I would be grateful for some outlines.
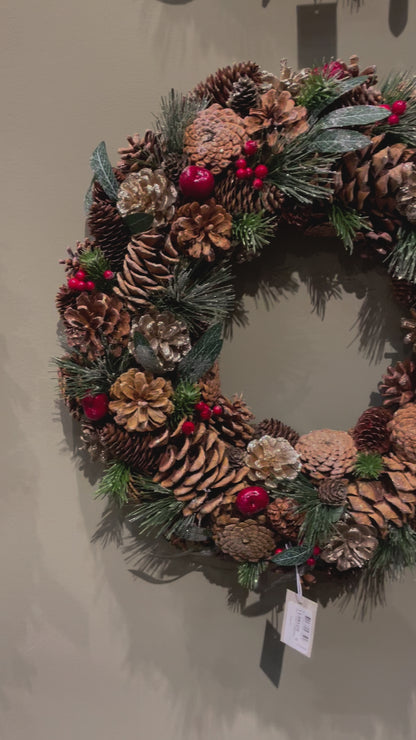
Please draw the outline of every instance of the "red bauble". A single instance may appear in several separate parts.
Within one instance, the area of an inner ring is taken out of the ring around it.
[[[212,414],[215,416],[221,416],[221,415],[223,411],[222,406],[218,404],[216,404],[212,409]]]
[[[248,140],[244,145],[244,151],[246,155],[250,156],[255,155],[258,149],[258,143],[254,140]]]
[[[246,159],[241,157],[235,163],[236,170],[237,169],[246,169],[247,165]]]
[[[104,279],[109,280],[113,279],[114,275],[113,271],[108,269],[109,270],[105,270],[103,274]]]
[[[93,291],[95,288],[95,284],[93,281],[89,280],[90,281],[87,281],[85,285],[86,285],[86,290],[89,291]]]
[[[315,565],[315,558],[311,557],[307,559],[306,563],[308,566],[312,566]]]
[[[81,281],[85,280],[86,276],[86,274],[84,270],[78,270],[75,275],[75,278]]]
[[[407,105],[406,101],[402,100],[396,100],[391,107],[391,109],[393,114],[397,114],[399,116],[403,114],[406,111]]]
[[[85,416],[90,420],[97,421],[103,418],[107,414],[108,408],[108,397],[104,392],[93,396],[89,395],[82,399],[82,405]]]
[[[266,490],[259,486],[250,486],[240,491],[237,495],[235,504],[238,510],[244,515],[248,516],[256,513],[266,508],[270,501],[269,496]]]
[[[261,190],[263,186],[263,180],[259,178],[255,178],[253,181],[253,188],[257,190]]]
[[[268,172],[268,168],[267,166],[263,164],[258,164],[260,165],[257,165],[254,171],[256,178],[264,179],[267,176]]]
[[[80,281],[74,277],[72,277],[68,279],[68,288],[71,290],[78,290]]]
[[[399,117],[397,114],[393,113],[393,114],[389,116],[387,120],[390,125],[397,125],[399,122]]]
[[[182,425],[181,429],[184,435],[189,436],[193,434],[195,430],[195,424],[191,421],[185,421]]]
[[[236,172],[236,178],[241,180],[246,179],[246,175],[247,169],[245,168],[238,168]]]
[[[211,171],[203,167],[195,165],[190,165],[184,169],[179,178],[179,186],[185,198],[189,200],[204,201],[212,194],[215,183],[214,177]]]

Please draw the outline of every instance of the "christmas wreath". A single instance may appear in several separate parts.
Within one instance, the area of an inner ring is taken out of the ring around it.
[[[236,263],[261,258],[262,249],[276,249],[275,234],[284,226],[314,234],[322,230],[338,235],[349,254],[358,248],[390,273],[394,294],[407,313],[402,322],[405,343],[416,348],[416,79],[405,73],[392,74],[378,87],[375,66],[360,70],[357,56],[348,63],[338,61],[295,72],[282,62],[279,76],[264,72],[252,61],[218,70],[186,96],[172,91],[163,101],[153,130],[130,136],[115,168],[111,167],[103,141],[91,155],[93,179],[85,199],[89,236],[69,250],[64,262],[67,279],[55,299],[65,337],[65,354],[57,360],[60,391],[70,413],[81,425],[80,441],[94,459],[107,463],[97,494],[108,496],[124,508],[139,532],[164,537],[183,548],[209,547],[221,557],[237,561],[239,582],[250,589],[264,570],[302,566],[306,581],[322,569],[332,574],[359,568],[369,579],[398,572],[416,562],[416,364],[410,356],[389,367],[380,385],[381,406],[366,408],[351,431],[320,429],[302,435],[274,417],[257,423],[242,397],[227,398],[221,391],[218,361],[225,325],[234,319]]]

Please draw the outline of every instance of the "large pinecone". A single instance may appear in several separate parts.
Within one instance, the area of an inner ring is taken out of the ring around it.
[[[343,477],[354,469],[357,451],[353,439],[347,432],[335,430],[324,429],[312,431],[300,437],[294,449],[300,453],[303,469],[315,479],[321,479],[327,477]]]
[[[64,313],[64,321],[66,337],[69,345],[86,355],[88,359],[93,359],[105,352],[102,341],[103,336],[108,341],[110,351],[116,356],[120,356],[123,347],[127,346],[130,330],[130,317],[128,311],[124,310],[123,303],[117,298],[101,293],[95,293],[89,294],[83,291],[76,300],[76,306],[67,308]]]
[[[153,226],[158,227],[172,220],[175,210],[174,206],[177,196],[176,188],[167,178],[162,169],[153,171],[149,168],[143,168],[137,173],[130,173],[120,186],[118,193],[117,206],[119,213],[124,217],[136,213],[144,212],[153,216]]]
[[[267,508],[267,515],[271,525],[273,528],[283,540],[298,541],[299,537],[300,528],[304,520],[304,515],[297,511],[296,503],[289,497],[276,498]]]
[[[290,479],[296,478],[301,468],[301,464],[299,460],[299,455],[288,441],[283,438],[277,438],[266,435],[258,439],[252,440],[247,447],[246,464],[249,468],[248,477],[255,482],[264,481],[266,485],[273,485],[277,480]]]
[[[229,555],[236,560],[240,562],[244,561],[255,562],[261,559],[269,557],[273,553],[275,546],[275,541],[272,532],[267,528],[261,525],[258,525],[256,521],[250,519],[233,524],[230,524],[218,532],[216,540],[220,550]]]
[[[416,464],[399,460],[392,452],[388,455],[383,457],[383,461],[386,475],[388,476],[399,494],[410,493],[414,494],[416,491]]]
[[[261,97],[261,105],[257,108],[251,110],[249,115],[244,120],[247,133],[250,137],[257,135],[264,135],[269,147],[274,147],[280,136],[290,139],[294,138],[308,130],[307,111],[304,106],[297,106],[289,91],[279,92],[272,88]]]
[[[131,432],[137,431],[141,432],[152,431],[164,426],[167,421],[167,417],[175,409],[171,400],[173,390],[171,382],[161,377],[153,378],[152,374],[140,372],[137,368],[132,368],[120,376],[110,388],[110,397],[109,410],[114,414],[116,422]]]
[[[149,231],[131,239],[124,262],[122,270],[118,273],[117,278],[118,285],[114,288],[114,292],[126,301],[127,306],[134,311],[147,306],[153,302],[156,293],[164,289],[172,277],[175,266],[179,259],[178,252],[171,242],[155,231]]]
[[[215,199],[211,199],[206,203],[202,204],[195,202],[185,204],[179,208],[171,229],[171,237],[173,242],[183,252],[196,259],[202,258],[210,262],[215,260],[217,250],[221,253],[231,248],[232,217],[221,205],[216,204]]]
[[[412,345],[413,352],[416,352],[416,309],[411,308],[410,312],[411,316],[408,318],[401,318],[401,328],[406,330],[407,333],[404,338],[404,343],[407,344]]]
[[[382,454],[388,451],[390,444],[390,434],[387,426],[391,418],[391,412],[384,408],[372,407],[363,412],[351,433],[357,448],[360,451]]]
[[[130,146],[117,149],[122,158],[117,165],[118,170],[126,175],[132,172],[136,172],[145,167],[156,169],[160,164],[162,156],[160,138],[160,134],[156,134],[151,130],[147,130],[142,138],[138,133],[126,138]]]
[[[392,447],[397,457],[404,462],[416,463],[416,404],[410,403],[396,410],[389,425],[390,430]]]
[[[289,426],[279,420],[272,418],[268,419],[265,419],[255,425],[255,437],[258,438],[267,435],[274,437],[282,437],[288,441],[292,446],[296,445],[299,438],[299,434]]]
[[[118,270],[122,264],[128,242],[130,238],[130,232],[124,223],[115,205],[110,200],[99,185],[95,183],[93,191],[94,199],[89,212],[88,219],[88,226],[90,233],[96,238],[96,246],[100,247],[105,256],[110,262],[113,269]]]
[[[148,313],[141,315],[137,322],[133,322],[132,331],[136,330],[143,335],[150,345],[164,371],[172,371],[183,356],[188,353],[191,348],[191,343],[189,333],[187,327],[183,322],[170,312],[166,311],[160,313],[154,310]]]
[[[326,562],[330,564],[336,564],[338,570],[343,571],[356,567],[362,568],[369,561],[376,551],[378,544],[377,532],[373,527],[357,523],[346,517],[345,519],[337,523],[334,533],[330,540],[320,554],[320,557]]]
[[[106,453],[107,459],[114,459],[123,461],[134,470],[144,474],[148,474],[157,466],[161,456],[161,451],[153,446],[154,438],[151,434],[147,434],[131,433],[113,423],[106,423],[99,433],[101,443]]]
[[[243,76],[233,84],[232,91],[227,102],[227,106],[233,109],[239,116],[244,117],[248,115],[250,109],[257,107],[260,98],[258,85],[251,79],[247,76]]]
[[[405,172],[404,181],[397,193],[396,199],[399,212],[411,223],[416,223],[416,169],[414,164],[409,164],[404,168]]]
[[[348,485],[348,494],[347,498],[351,516],[357,524],[372,525],[378,528],[383,536],[386,532],[389,524],[393,524],[398,527],[402,527],[415,513],[416,495],[411,492],[397,491],[389,479],[383,476],[383,480],[371,481],[365,481],[361,480],[353,482]]]
[[[213,104],[208,108],[198,113],[192,124],[185,129],[184,142],[184,151],[189,157],[193,164],[204,166],[211,170],[213,174],[218,174],[229,166],[232,160],[238,157],[241,152],[246,136],[243,120],[232,110],[222,108],[217,104]]]
[[[217,399],[217,403],[222,406],[222,412],[220,416],[216,417],[212,417],[211,424],[214,424],[221,436],[228,444],[239,447],[246,447],[247,443],[253,438],[254,429],[249,422],[254,418],[252,413],[242,397],[236,394],[230,399],[222,395]]]
[[[262,82],[262,73],[258,65],[254,62],[248,61],[249,62],[236,64],[224,68],[218,69],[216,73],[209,76],[205,81],[198,84],[192,93],[200,99],[207,98],[210,102],[214,102],[218,103],[222,106],[226,106],[228,100],[233,91],[234,84],[243,77],[247,77],[255,82],[255,84],[260,86]]]
[[[416,391],[416,363],[406,358],[405,360],[397,362],[395,366],[391,366],[387,369],[387,373],[383,377],[379,387],[379,390],[383,398],[383,406],[390,407],[402,406],[414,400]]]
[[[199,385],[201,389],[201,395],[203,400],[209,405],[215,405],[221,393],[220,378],[219,365],[217,360],[212,367],[199,381]]]
[[[222,205],[228,212],[234,214],[258,212],[265,210],[270,213],[274,214],[278,214],[281,210],[284,200],[284,196],[276,186],[269,183],[265,183],[261,191],[255,190],[250,183],[237,179],[234,172],[228,171],[223,178],[218,181],[214,191],[214,195],[217,203]]]

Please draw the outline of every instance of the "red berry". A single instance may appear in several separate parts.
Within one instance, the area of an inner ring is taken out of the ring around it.
[[[316,545],[313,549],[313,555],[315,556],[320,554],[321,550],[321,548],[320,547]]]
[[[84,270],[78,270],[75,275],[75,279],[76,278],[81,281],[85,280],[86,276],[86,274]]]
[[[214,177],[211,171],[203,167],[195,165],[190,165],[184,169],[179,178],[179,186],[185,198],[189,200],[204,201],[210,196],[214,188],[215,182]]]
[[[206,421],[208,421],[211,417],[212,413],[210,408],[206,405],[205,408],[201,409],[199,412],[199,413],[201,420]]]
[[[95,283],[92,281],[90,280],[85,283],[86,289],[88,291],[93,291],[95,288]]]
[[[258,144],[257,142],[253,140],[248,140],[244,145],[244,152],[249,156],[255,155],[258,149]]]
[[[212,414],[215,416],[221,416],[223,410],[221,405],[217,404],[212,408]]]
[[[266,490],[259,486],[251,486],[241,490],[237,495],[235,503],[238,510],[244,515],[248,516],[256,513],[266,508],[270,501],[269,496]]]
[[[108,269],[109,270],[105,270],[103,274],[104,279],[109,280],[113,279],[114,275],[113,271]]]
[[[247,167],[245,171],[245,175],[246,179],[250,179],[253,177],[254,173],[252,168],[248,167]]]
[[[279,554],[283,552],[284,552],[284,548],[276,548],[274,552],[275,555]]]
[[[263,179],[267,176],[268,172],[268,168],[267,166],[263,164],[258,164],[260,165],[257,165],[254,171],[254,173],[257,178]]]
[[[393,113],[393,114],[389,116],[387,120],[390,125],[396,125],[399,123],[399,119],[400,120],[398,115]]]
[[[308,558],[306,562],[308,566],[312,566],[315,565],[315,558],[311,557],[309,558]]]
[[[237,169],[246,169],[247,165],[247,162],[245,158],[240,157],[235,163],[236,170]]]
[[[78,285],[77,290],[79,291],[83,291],[87,289],[86,284],[86,282],[82,281],[78,281]]]
[[[391,110],[391,106],[388,104],[380,104],[379,107],[386,108],[384,109]]]
[[[101,393],[93,396],[90,395],[85,397],[82,401],[82,405],[85,416],[90,420],[97,421],[104,417],[107,413],[108,409],[108,398],[105,393]]]
[[[252,184],[254,189],[259,190],[261,190],[263,186],[263,180],[259,178],[255,178]]]
[[[391,107],[392,113],[397,115],[400,116],[406,111],[407,105],[406,101],[402,100],[396,100]]]
[[[191,421],[185,421],[182,425],[182,432],[187,436],[189,436],[193,434],[195,430],[195,424]]]
[[[246,172],[247,172],[246,168],[238,168],[236,172],[236,178],[242,180],[242,179],[246,179]]]
[[[68,279],[68,288],[72,290],[78,290],[78,288],[80,281],[74,277],[72,277]]]
[[[199,412],[208,405],[204,401],[200,401],[196,403],[194,407],[195,411]]]

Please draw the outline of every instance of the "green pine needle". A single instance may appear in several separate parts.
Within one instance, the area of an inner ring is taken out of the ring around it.
[[[65,374],[65,392],[70,398],[81,399],[88,395],[94,395],[100,393],[108,393],[111,386],[121,374],[129,368],[132,362],[132,358],[128,351],[124,351],[120,357],[115,357],[110,351],[106,345],[104,354],[93,361],[85,362],[81,354],[74,354],[70,357],[57,358],[53,361]]]
[[[276,220],[274,217],[265,215],[263,210],[258,213],[245,213],[236,215],[233,220],[233,239],[243,245],[244,249],[254,255],[257,255],[265,246],[269,244],[273,237],[275,232]]]
[[[169,420],[175,428],[184,417],[188,417],[193,415],[195,405],[200,399],[201,395],[200,386],[185,380],[179,382],[174,391],[172,399],[174,406],[174,410],[169,419]]]
[[[79,259],[80,267],[86,272],[88,279],[94,282],[99,289],[109,287],[110,281],[103,278],[103,273],[107,270],[111,270],[111,265],[108,259],[104,255],[101,249],[98,247],[90,251],[84,251],[80,253]]]
[[[375,554],[369,563],[368,568],[369,573],[376,576],[381,573],[383,573],[392,578],[399,577],[405,568],[416,566],[416,533],[406,524],[402,528],[398,528],[392,525],[386,537],[380,540]]]
[[[163,137],[165,147],[168,152],[182,153],[185,129],[191,124],[199,112],[205,109],[208,103],[206,99],[197,99],[191,96],[186,96],[172,89],[167,97],[161,97],[161,112],[159,116],[155,116],[156,120],[156,127]]]
[[[308,111],[313,113],[316,109],[320,109],[331,102],[337,94],[338,82],[335,78],[325,76],[320,73],[309,75],[306,79],[296,100],[297,105],[301,105],[306,107]]]
[[[342,240],[345,248],[352,254],[354,246],[354,240],[358,232],[370,229],[367,219],[353,209],[337,203],[333,203],[328,213],[330,221],[334,227],[338,237]]]
[[[132,479],[136,489],[140,492],[141,500],[139,504],[129,516],[130,521],[138,524],[138,530],[140,534],[145,534],[151,531],[156,537],[161,536],[171,537],[179,525],[182,525],[184,517],[182,516],[183,505],[173,494],[171,490],[164,487],[143,476],[133,474]]]
[[[300,529],[300,537],[304,545],[318,545],[322,546],[326,544],[332,533],[335,524],[340,518],[344,509],[342,506],[338,507],[330,506],[325,504],[320,501],[317,490],[306,477],[301,474],[293,481],[285,480],[278,483],[278,495],[288,496],[296,502],[298,512],[305,515],[303,523]]]
[[[356,459],[354,474],[358,477],[364,479],[378,479],[384,467],[382,456],[378,454],[372,453],[359,452]]]
[[[389,270],[394,277],[406,280],[416,284],[416,228],[410,225],[406,225],[399,228],[396,243],[388,258],[389,262]]]
[[[260,575],[268,568],[268,562],[264,560],[261,560],[257,562],[245,562],[239,565],[238,570],[238,581],[239,585],[246,589],[253,590],[257,586]]]
[[[405,100],[407,103],[407,108],[404,114],[400,116],[398,124],[394,126],[390,126],[387,122],[383,122],[379,128],[380,133],[386,133],[394,139],[402,142],[410,146],[416,146],[416,76],[408,71],[403,71],[398,73],[392,72],[381,87],[381,92],[386,103],[391,105],[398,100]]]
[[[130,477],[130,468],[123,462],[117,461],[110,464],[107,468],[100,482],[95,497],[107,497],[111,499],[121,508],[128,500],[127,494]]]
[[[269,164],[269,172],[267,180],[275,185],[288,197],[303,204],[310,204],[317,200],[328,199],[332,196],[330,187],[331,177],[331,166],[340,155],[319,155],[314,152],[314,139],[316,135],[316,127],[312,125],[307,133],[300,135],[289,142],[282,137],[282,141],[277,142],[277,154],[272,155]]]

